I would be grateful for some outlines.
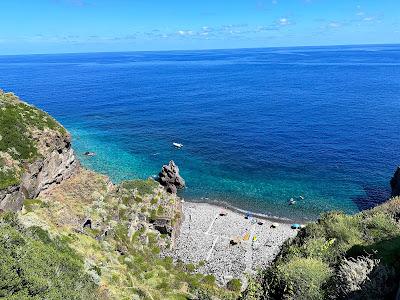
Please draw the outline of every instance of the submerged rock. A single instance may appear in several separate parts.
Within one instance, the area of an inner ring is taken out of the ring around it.
[[[399,166],[393,176],[390,182],[391,187],[392,191],[392,197],[399,196],[400,196],[400,166]]]
[[[168,192],[172,194],[176,194],[177,190],[178,189],[182,189],[185,187],[185,183],[184,179],[180,176],[178,166],[173,162],[175,161],[171,160],[168,165],[164,165],[159,175],[158,182],[159,180],[160,184],[164,186]]]

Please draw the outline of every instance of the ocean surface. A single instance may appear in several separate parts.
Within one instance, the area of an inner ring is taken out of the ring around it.
[[[191,51],[112,53],[11,56],[0,56],[0,88],[11,91],[54,116],[73,134],[73,144],[84,166],[111,176],[114,182],[132,178],[146,178],[158,173],[162,165],[172,159],[178,164],[188,187],[180,194],[188,201],[222,201],[246,210],[288,218],[315,218],[321,212],[333,209],[353,213],[376,204],[386,199],[390,192],[389,181],[400,159],[400,45],[377,46],[357,46]],[[305,197],[294,205],[288,205],[289,198]],[[171,146],[173,142],[183,143],[184,147],[178,150]],[[82,155],[86,151],[93,151],[97,156],[89,158]]]

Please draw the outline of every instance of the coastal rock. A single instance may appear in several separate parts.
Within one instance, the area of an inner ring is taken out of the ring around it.
[[[391,187],[392,191],[392,197],[399,196],[400,194],[400,166],[399,166],[393,176],[390,182]]]
[[[0,209],[16,211],[22,208],[24,199],[34,199],[43,191],[59,183],[72,175],[79,165],[71,146],[71,137],[64,127],[46,113],[22,101],[12,93],[6,93],[0,90],[0,118],[1,122],[0,137]]]
[[[175,161],[171,160],[168,165],[164,165],[159,175],[158,182],[159,180],[160,184],[164,186],[168,192],[172,194],[176,194],[177,190],[177,189],[181,189],[185,187],[185,183],[184,179],[180,176],[178,166],[173,162]]]
[[[20,184],[7,187],[6,189],[0,190],[0,209],[16,211],[21,209],[25,199],[31,199],[35,198],[43,191],[55,185],[60,183],[71,176],[80,165],[71,146],[71,140],[70,135],[64,135],[58,134],[54,136],[45,133],[40,137],[42,142],[46,140],[46,144],[51,146],[50,151],[42,151],[48,153],[27,166],[22,176]]]
[[[337,299],[385,299],[386,293],[393,288],[390,281],[394,274],[394,269],[383,264],[380,264],[380,260],[364,256],[358,256],[360,257],[346,259],[341,263],[335,276]]]
[[[172,225],[171,224],[171,220],[166,218],[158,218],[160,219],[156,219],[153,224],[154,228],[162,234],[166,234],[170,236],[172,236],[173,231],[174,229]]]

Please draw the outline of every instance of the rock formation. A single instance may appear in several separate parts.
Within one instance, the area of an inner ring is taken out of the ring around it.
[[[58,136],[51,140],[52,151],[47,155],[38,159],[26,167],[19,185],[14,185],[0,191],[0,209],[18,211],[22,206],[24,199],[32,199],[37,197],[39,193],[56,184],[58,184],[63,180],[70,177],[79,165],[79,163],[75,156],[73,149],[71,147],[70,138],[69,135],[65,137]]]
[[[360,256],[355,258],[344,259],[342,263],[341,263],[335,276],[337,298],[342,299],[385,299],[385,292],[389,291],[392,288],[390,282],[394,275],[394,269],[385,265],[381,264],[379,259],[374,259],[364,256]]]
[[[172,194],[176,194],[177,190],[177,189],[181,189],[185,187],[185,183],[184,179],[180,176],[178,166],[171,160],[168,165],[164,165],[162,168],[161,172],[159,173],[159,177],[158,182],[159,180],[160,184],[164,186],[168,192]]]
[[[0,130],[3,134],[4,143],[0,145],[0,176],[3,180],[3,185],[0,189],[0,209],[17,211],[21,208],[25,199],[32,199],[37,197],[39,193],[71,176],[79,165],[71,145],[71,136],[63,127],[47,114],[19,100],[19,98],[10,93],[5,93],[0,90],[0,119],[2,127]],[[4,133],[15,132],[13,138],[5,135]],[[22,153],[26,149],[30,150]]]
[[[400,196],[400,166],[399,166],[393,176],[390,182],[391,187],[392,191],[392,197],[399,196]]]

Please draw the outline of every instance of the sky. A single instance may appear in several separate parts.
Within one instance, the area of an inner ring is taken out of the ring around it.
[[[0,0],[0,54],[66,53],[75,52],[99,52],[207,49],[334,45],[359,44],[400,44],[400,0],[184,0],[27,0]]]

